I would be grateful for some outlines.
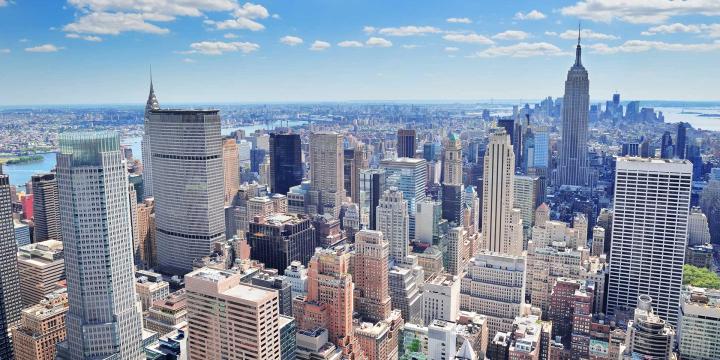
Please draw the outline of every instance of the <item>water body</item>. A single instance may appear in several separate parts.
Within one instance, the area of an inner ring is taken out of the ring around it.
[[[9,176],[11,184],[16,186],[19,191],[25,191],[25,184],[30,181],[32,175],[50,171],[56,167],[56,153],[50,152],[51,153],[39,154],[43,157],[41,161],[19,164],[3,166],[3,172]],[[222,135],[228,135],[233,131],[242,129],[249,135],[257,130],[268,129],[273,129],[277,126],[288,126],[293,127],[305,124],[303,121],[296,121],[282,122],[278,121],[267,125],[263,124],[228,128],[222,128]],[[128,146],[132,149],[134,159],[142,159],[141,146],[142,137],[129,137],[121,139],[121,144]]]

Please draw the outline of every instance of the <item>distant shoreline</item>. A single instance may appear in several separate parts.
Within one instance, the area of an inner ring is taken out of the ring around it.
[[[48,151],[43,153],[37,153],[33,155],[30,155],[15,157],[0,159],[0,163],[4,165],[19,165],[26,164],[43,161],[44,158],[42,154],[49,153]]]

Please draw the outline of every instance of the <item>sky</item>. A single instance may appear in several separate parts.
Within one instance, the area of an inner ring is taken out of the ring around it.
[[[410,101],[437,100],[537,99],[562,95],[567,69],[572,65],[579,21],[582,28],[583,63],[589,72],[591,99],[610,99],[612,92],[620,92],[624,100],[720,100],[720,1],[716,0],[571,0],[567,1],[379,0],[275,0],[248,2],[237,0],[0,0],[0,105],[145,103],[151,67],[159,103],[225,103],[389,100]]]

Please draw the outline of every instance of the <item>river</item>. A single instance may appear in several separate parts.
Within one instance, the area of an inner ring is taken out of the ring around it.
[[[55,168],[56,164],[56,154],[52,152],[50,153],[40,154],[44,158],[40,161],[11,165],[3,165],[3,172],[9,176],[11,184],[16,186],[19,191],[25,191],[25,185],[31,178],[33,174],[48,172]],[[236,130],[242,129],[249,135],[257,130],[270,128],[273,129],[277,126],[288,126],[293,127],[305,124],[303,121],[294,121],[282,122],[278,121],[267,125],[263,124],[226,128],[222,128],[222,134],[227,135]],[[130,147],[133,153],[133,157],[140,160],[142,156],[141,149],[141,137],[130,137],[121,139],[121,144]]]

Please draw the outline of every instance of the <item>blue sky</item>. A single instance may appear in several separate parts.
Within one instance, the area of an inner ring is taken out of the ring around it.
[[[667,1],[573,0],[569,1],[277,0],[250,2],[225,0],[0,0],[0,105],[41,104],[143,103],[146,96],[150,63],[160,103],[203,102],[291,102],[298,101],[532,99],[562,95],[564,77],[572,62],[578,19],[583,26],[583,61],[590,74],[592,99],[606,99],[616,90],[628,99],[720,100],[720,0]]]

